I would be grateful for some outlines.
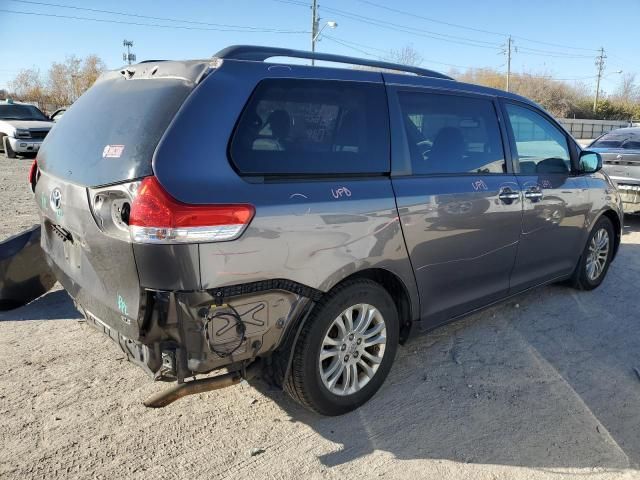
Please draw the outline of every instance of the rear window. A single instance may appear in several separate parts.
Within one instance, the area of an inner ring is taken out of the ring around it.
[[[242,114],[235,131],[230,148],[231,160],[240,173],[258,175],[315,174],[322,175],[387,173],[390,168],[388,120],[385,91],[382,85],[343,81],[303,80],[293,79],[269,79],[261,82],[252,95]]]
[[[177,111],[193,87],[191,83],[181,79],[171,78],[128,80],[117,78],[102,81],[93,86],[72,105],[65,114],[64,121],[56,124],[47,137],[38,156],[39,165],[44,171],[78,184],[88,186],[98,186],[130,180],[152,174],[152,156],[159,141]]]
[[[594,148],[606,148],[629,149],[640,149],[640,132],[612,132],[602,136],[589,147]]]

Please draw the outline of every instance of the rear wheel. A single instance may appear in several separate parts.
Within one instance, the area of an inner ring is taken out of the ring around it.
[[[614,232],[612,222],[606,217],[601,217],[596,223],[589,235],[585,248],[578,264],[572,280],[575,287],[584,290],[591,290],[598,287],[604,279],[608,270],[613,255],[614,245]]]
[[[286,384],[287,391],[295,400],[307,408],[323,415],[341,415],[359,407],[372,397],[383,383],[392,365],[397,348],[399,336],[399,323],[398,314],[392,298],[384,288],[370,280],[355,280],[338,287],[323,298],[316,306],[307,321],[294,348],[291,372]]]
[[[3,140],[3,144],[5,155],[9,158],[16,158],[16,153],[11,147],[8,137],[4,136],[2,140]]]

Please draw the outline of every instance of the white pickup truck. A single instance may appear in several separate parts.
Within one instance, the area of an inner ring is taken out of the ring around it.
[[[15,158],[17,154],[36,154],[40,148],[42,142],[45,137],[54,124],[45,114],[36,107],[32,105],[19,103],[8,100],[0,102],[0,147],[8,158]]]

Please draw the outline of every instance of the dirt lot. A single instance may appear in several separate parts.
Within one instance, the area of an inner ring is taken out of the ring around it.
[[[151,383],[139,369],[128,363],[115,345],[82,322],[64,290],[54,290],[26,307],[0,315],[0,478],[87,478],[358,478],[533,479],[583,478],[596,479],[640,478],[640,372],[640,340],[639,329],[640,219],[627,219],[622,249],[603,286],[590,294],[558,286],[543,288],[409,342],[400,352],[386,385],[364,408],[340,418],[319,418],[301,409],[282,393],[257,382],[184,399],[162,410],[145,409],[140,401],[163,386]],[[37,221],[25,181],[30,161],[0,159],[0,239]]]

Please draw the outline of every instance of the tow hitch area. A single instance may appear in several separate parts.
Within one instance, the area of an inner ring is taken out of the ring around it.
[[[41,230],[38,224],[31,228],[0,243],[0,310],[7,310],[19,307],[37,298],[52,288],[56,280],[45,259],[45,255],[40,246],[40,238]]]
[[[219,389],[234,385],[243,380],[248,380],[254,377],[258,372],[260,368],[259,361],[256,361],[244,370],[240,370],[217,376],[180,383],[168,389],[159,392],[149,397],[144,402],[144,406],[152,408],[162,408],[185,396],[196,394]]]

